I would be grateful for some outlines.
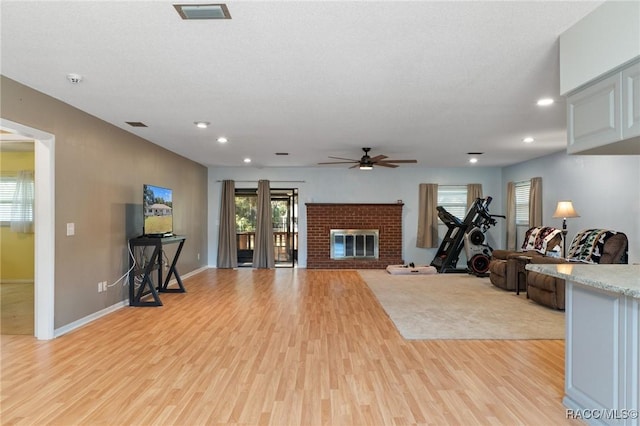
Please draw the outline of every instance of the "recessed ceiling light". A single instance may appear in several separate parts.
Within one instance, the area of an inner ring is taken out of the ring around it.
[[[242,161],[244,161],[244,163],[251,163],[251,159],[250,158],[246,158]]]
[[[553,104],[554,103],[554,99],[550,98],[542,98],[537,101],[537,105],[540,106],[548,106]]]
[[[524,143],[530,143],[534,142],[534,138],[532,137],[525,137],[523,140]]]
[[[478,162],[478,159],[474,157],[472,158],[470,158],[469,161],[470,163],[474,164]]]
[[[173,6],[181,17],[186,20],[203,19],[231,19],[229,11],[225,4],[174,4]]]
[[[225,137],[220,137],[216,140],[220,143],[227,143],[228,141],[229,140]]]
[[[210,123],[209,122],[201,121],[195,121],[194,123],[198,128],[202,128],[203,129],[208,127]]]

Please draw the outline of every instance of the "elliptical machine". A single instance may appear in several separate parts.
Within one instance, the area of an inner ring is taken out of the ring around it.
[[[447,226],[448,230],[431,264],[441,273],[453,273],[460,272],[471,273],[478,276],[486,276],[493,249],[485,241],[485,233],[492,226],[497,224],[495,217],[505,217],[501,215],[489,215],[488,207],[492,200],[492,196],[484,199],[477,198],[469,209],[463,221],[454,216],[441,206],[437,206],[438,216]],[[464,246],[467,259],[467,269],[456,268],[460,253]]]

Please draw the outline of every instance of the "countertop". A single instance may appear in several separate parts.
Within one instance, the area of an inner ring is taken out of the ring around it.
[[[626,295],[635,298],[640,298],[640,265],[609,264],[605,265],[595,265],[567,263],[569,264],[529,264],[525,266],[527,270],[533,271],[575,282],[598,289]]]

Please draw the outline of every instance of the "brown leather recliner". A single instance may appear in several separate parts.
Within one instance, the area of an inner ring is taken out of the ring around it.
[[[505,250],[494,250],[492,254],[492,259],[489,265],[489,276],[491,283],[497,287],[510,291],[515,291],[517,285],[521,291],[526,289],[526,280],[518,280],[516,257],[521,256],[538,257],[543,256],[547,249],[552,249],[561,243],[562,235],[559,229],[548,227],[532,227],[526,232],[523,244],[520,251]],[[545,241],[545,237],[550,237]]]
[[[561,310],[565,310],[565,280],[540,273],[532,271],[528,271],[526,275],[527,281],[527,294],[530,299],[538,303],[551,308]],[[624,233],[615,233],[608,230],[609,234],[602,237],[606,239],[598,246],[598,244],[591,244],[594,250],[598,251],[597,264],[606,264],[627,263],[627,255],[628,239]],[[546,264],[575,263],[565,259],[538,256],[531,259],[531,263],[536,264]],[[603,231],[601,230],[585,230],[578,234],[572,243],[572,248],[569,252],[568,259],[576,252],[572,250],[580,243],[579,239],[595,231]]]

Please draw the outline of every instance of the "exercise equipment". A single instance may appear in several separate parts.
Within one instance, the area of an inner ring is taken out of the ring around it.
[[[448,230],[431,264],[441,273],[453,273],[460,272],[471,273],[481,276],[486,275],[491,257],[492,249],[485,241],[485,232],[497,223],[495,217],[505,217],[501,215],[489,214],[488,207],[492,200],[492,196],[483,199],[477,198],[469,209],[464,219],[461,220],[447,211],[443,206],[436,206],[440,220],[447,226]],[[456,268],[460,253],[464,246],[467,259],[467,268]]]

